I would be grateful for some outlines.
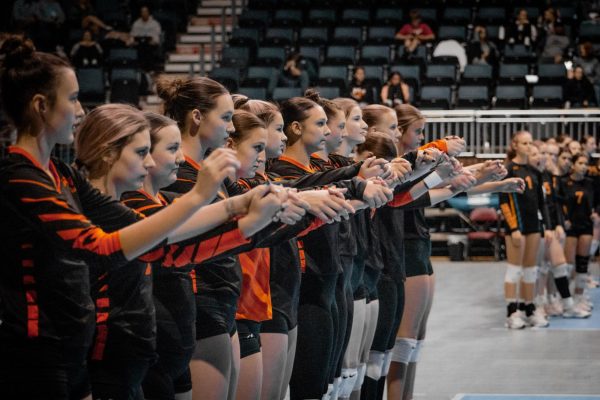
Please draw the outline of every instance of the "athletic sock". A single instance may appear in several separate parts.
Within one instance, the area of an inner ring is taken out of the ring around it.
[[[527,317],[529,317],[533,315],[536,309],[535,304],[531,303],[525,305],[525,312]]]
[[[561,276],[563,277],[554,278],[555,285],[562,299],[567,298],[571,296],[570,290],[569,287],[569,281],[567,277],[565,276]]]

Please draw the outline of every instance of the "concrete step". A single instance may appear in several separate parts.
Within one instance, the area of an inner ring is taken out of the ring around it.
[[[191,64],[187,63],[166,63],[164,68],[165,73],[189,73]],[[195,73],[200,73],[200,67],[199,63],[194,63],[193,68]],[[212,68],[211,64],[205,64],[205,71],[208,72],[213,69]]]
[[[168,57],[168,63],[195,63],[200,62],[200,53],[194,54],[185,54],[171,53]],[[212,59],[210,52],[204,55],[204,61],[209,63]]]
[[[182,34],[179,38],[179,43],[193,43],[202,44],[200,43],[208,44],[212,43],[211,35],[197,34]],[[221,35],[215,35],[215,42],[220,43],[222,39]]]
[[[187,25],[187,33],[192,34],[211,34],[213,30],[213,26],[209,25]],[[214,32],[219,35],[222,31],[222,27],[219,23],[218,25],[214,25]],[[230,33],[232,29],[231,25],[225,25],[225,32]]]
[[[232,11],[231,7],[198,7],[196,14],[198,16],[206,17],[210,17],[221,16],[223,8],[226,15],[231,15]],[[236,15],[240,15],[242,12],[242,7],[236,7]]]

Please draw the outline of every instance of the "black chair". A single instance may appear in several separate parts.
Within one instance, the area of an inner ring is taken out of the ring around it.
[[[526,84],[525,77],[529,72],[529,68],[527,64],[507,64],[501,63],[499,69],[499,82],[506,84]]]
[[[249,64],[250,58],[250,49],[247,47],[239,47],[226,47],[222,49],[221,57],[221,61],[220,65],[223,67],[235,67],[240,69],[244,68]]]
[[[395,40],[395,36],[396,30],[394,26],[371,26],[368,30],[367,38],[366,43],[370,45],[390,45],[394,44]]]
[[[303,94],[301,88],[281,87],[276,87],[273,92],[272,99],[277,102],[281,102],[293,97],[301,97]]]
[[[456,83],[456,68],[452,65],[437,65],[433,64],[428,66],[425,75],[425,84],[430,85],[451,85]]]
[[[472,109],[488,107],[490,105],[489,90],[489,86],[461,86],[458,91],[457,104],[457,108],[464,109]]]
[[[451,104],[451,88],[448,86],[423,86],[418,104],[419,104],[419,107],[427,109],[449,109]]]
[[[77,70],[77,77],[79,85],[79,100],[85,105],[95,105],[105,103],[105,83],[104,72],[102,68],[84,68]]]
[[[524,109],[526,106],[526,87],[523,85],[504,85],[496,87],[496,92],[495,96],[493,100],[493,107],[497,109]]]
[[[282,68],[286,55],[285,49],[280,47],[258,47],[256,58],[254,64],[264,66],[269,66],[277,68]]]
[[[360,27],[350,26],[344,27],[335,27],[332,40],[333,44],[352,46],[358,46],[362,41],[362,30]]]
[[[462,75],[461,84],[467,84],[480,85],[484,84],[488,86],[492,85],[493,71],[492,66],[485,64],[470,64],[466,65]]]
[[[335,25],[337,21],[336,12],[334,9],[310,9],[309,11],[307,23],[313,26],[330,27]]]
[[[504,62],[517,64],[522,63],[529,63],[535,60],[536,56],[535,51],[529,47],[521,44],[517,44],[513,45],[507,45],[504,49]]]
[[[465,42],[467,35],[465,26],[459,26],[443,25],[439,27],[438,36],[438,40],[455,40],[461,42]]]
[[[532,97],[532,101],[530,105],[531,108],[562,108],[564,104],[563,95],[563,90],[562,86],[554,85],[538,85],[533,87]]]
[[[538,84],[555,84],[560,85],[564,84],[566,80],[566,76],[567,72],[564,64],[538,64]]]
[[[135,79],[129,79],[119,78],[111,81],[110,100],[111,103],[123,103],[130,104],[136,107],[140,106],[139,105],[139,82]]]
[[[261,44],[263,46],[269,47],[284,46],[290,46],[294,41],[294,28],[269,28],[266,32],[263,40]]]
[[[238,91],[241,94],[245,95],[249,98],[252,99],[263,100],[267,100],[267,90],[263,87],[240,87]]]
[[[390,26],[395,28],[401,26],[404,21],[404,13],[402,7],[396,7],[392,8],[377,8],[374,17],[373,22],[378,25],[385,25]]]
[[[241,86],[246,88],[250,87],[255,88],[264,88],[267,90],[267,94],[271,93],[277,83],[279,76],[280,71],[277,69],[272,67],[256,66],[252,66],[248,68],[246,77],[241,81]]]
[[[356,49],[352,46],[329,46],[326,51],[325,63],[329,65],[356,65]]]
[[[327,44],[329,40],[328,29],[323,27],[303,27],[300,31],[298,43],[301,45],[316,46],[322,46]]]
[[[242,13],[239,18],[238,21],[240,28],[259,28],[261,29],[270,24],[270,12],[266,9],[261,9],[249,8]]]
[[[324,86],[320,86],[316,88],[322,98],[332,99],[340,97],[340,89],[338,86],[326,87]]]
[[[342,11],[341,22],[344,24],[354,26],[368,26],[370,22],[370,10],[367,8],[347,8]]]
[[[442,18],[442,22],[454,25],[461,25],[465,26],[471,22],[471,9],[467,7],[448,7],[444,9]]]
[[[212,70],[209,74],[210,78],[222,84],[231,92],[237,92],[239,86],[240,72],[240,68],[230,67],[220,67]]]
[[[391,62],[390,47],[388,46],[374,46],[364,45],[361,50],[361,54],[360,63],[364,65],[377,65],[388,64]]]
[[[317,80],[319,86],[336,86],[340,88],[341,92],[345,93],[347,88],[348,78],[348,74],[347,67],[343,66],[321,66],[319,70],[318,77],[318,82]]]
[[[278,27],[289,27],[296,28],[302,26],[303,22],[303,15],[302,10],[298,9],[279,9],[275,11],[275,13],[271,25]]]
[[[484,25],[504,24],[507,22],[506,13],[506,9],[503,7],[480,7],[476,19],[477,21],[486,24]]]

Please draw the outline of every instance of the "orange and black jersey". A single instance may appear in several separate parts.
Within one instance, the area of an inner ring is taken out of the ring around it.
[[[522,194],[512,193],[500,193],[500,205],[505,221],[508,233],[518,230],[525,234],[540,232],[542,231],[542,222],[545,228],[551,226],[548,215],[548,211],[544,197],[542,174],[536,169],[528,165],[524,165],[511,162],[506,166],[508,171],[507,178],[518,177],[525,181],[525,189]]]
[[[599,185],[595,185],[593,179],[586,177],[578,181],[573,180],[569,177],[564,177],[561,183],[561,191],[560,198],[561,198],[565,214],[565,219],[571,222],[573,229],[590,229],[594,227],[591,219],[591,213],[600,211],[600,189]]]
[[[297,244],[304,249],[306,264],[313,273],[328,274],[341,272],[341,264],[339,250],[339,228],[338,224],[330,224],[308,234]],[[268,166],[268,171],[290,180],[306,176],[310,176],[318,172],[311,166],[304,166],[292,159],[283,156],[278,159],[271,160]],[[349,181],[339,182],[329,180],[328,178],[337,179],[336,170],[331,170],[327,177],[327,172],[322,172],[321,175],[312,182],[312,186],[320,186],[329,185],[335,182],[337,187],[346,187],[350,189],[346,195],[355,198],[362,198],[362,193],[366,184],[356,178]]]
[[[548,210],[548,214],[550,225],[547,229],[554,230],[559,225],[564,226],[564,215],[559,197],[559,193],[561,193],[563,189],[560,189],[561,181],[560,177],[554,175],[547,171],[543,171],[542,175],[545,198]]]
[[[0,270],[0,312],[2,320],[0,327],[0,340],[5,341],[38,338],[46,342],[60,343],[69,357],[85,356],[92,339],[94,324],[94,304],[90,296],[90,273],[88,265],[94,265],[103,273],[125,266],[128,262],[122,253],[118,230],[138,220],[139,215],[99,192],[77,171],[56,159],[50,162],[51,178],[30,155],[20,148],[12,147],[7,158],[0,162],[0,185],[2,205],[0,215],[3,222],[0,244],[3,266]]]

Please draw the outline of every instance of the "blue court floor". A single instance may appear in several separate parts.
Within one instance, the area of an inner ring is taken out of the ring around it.
[[[584,320],[552,318],[548,328],[511,331],[504,327],[506,308],[503,298],[503,283],[505,271],[505,262],[454,262],[433,260],[436,281],[435,298],[427,329],[427,335],[418,366],[413,400],[600,400],[600,289],[589,290],[596,308],[589,319]],[[595,275],[599,269],[594,265]]]

